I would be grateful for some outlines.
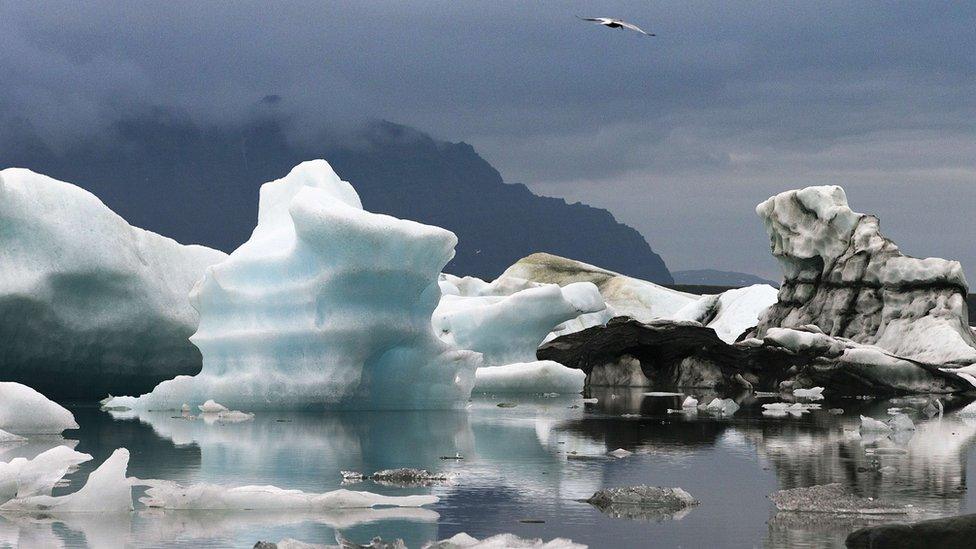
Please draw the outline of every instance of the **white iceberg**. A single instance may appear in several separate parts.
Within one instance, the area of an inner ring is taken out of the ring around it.
[[[728,398],[724,399],[715,398],[705,406],[704,410],[720,415],[732,415],[739,410],[739,405],[732,399]]]
[[[90,474],[85,485],[77,491],[67,495],[54,497],[48,494],[19,497],[9,500],[0,506],[0,511],[33,512],[43,512],[48,514],[71,513],[96,513],[100,514],[127,513],[132,510],[131,487],[125,475],[129,458],[129,451],[120,447],[106,461]]]
[[[218,403],[211,399],[209,399],[203,404],[198,407],[200,411],[206,414],[214,414],[228,411],[228,408]]]
[[[534,361],[526,363],[517,363],[500,366],[489,366],[478,368],[476,372],[476,381],[473,392],[494,394],[517,393],[543,393],[573,394],[582,392],[587,375],[581,370],[569,368],[553,361]]]
[[[892,428],[887,423],[865,416],[861,415],[860,418],[861,423],[860,430],[863,433],[892,433]]]
[[[15,498],[22,498],[39,495],[50,496],[55,485],[73,468],[92,459],[90,455],[78,452],[66,446],[57,446],[38,455],[32,459],[16,458],[6,463],[0,462],[0,504]]]
[[[668,319],[695,321],[713,329],[721,340],[733,344],[742,333],[757,325],[759,316],[770,306],[777,302],[778,290],[767,284],[757,284],[746,287],[728,290],[719,294],[703,296],[696,301],[687,305]]]
[[[536,350],[552,331],[565,323],[584,315],[603,312],[606,306],[597,288],[590,282],[570,284],[564,287],[553,284],[535,284],[508,295],[444,295],[434,313],[432,320],[435,331],[442,340],[457,348],[482,352],[486,367],[521,362],[536,361]]]
[[[0,171],[0,292],[0,340],[5,341],[0,380],[27,382],[53,398],[98,398],[106,394],[147,390],[164,379],[200,370],[199,351],[187,340],[197,325],[198,315],[189,304],[188,293],[207,267],[226,258],[226,253],[200,246],[184,246],[171,239],[129,225],[91,193],[80,188],[25,169],[11,168]]]
[[[137,484],[149,486],[140,502],[148,507],[175,510],[318,510],[370,508],[379,506],[420,507],[438,502],[439,497],[427,495],[399,496],[385,496],[368,492],[341,489],[324,493],[312,493],[269,486],[250,486],[230,487],[206,483],[182,485],[170,481],[154,480],[139,480]]]
[[[479,540],[463,532],[450,538],[424,545],[422,549],[587,549],[586,545],[576,543],[568,539],[558,538],[545,542],[540,539],[524,539],[512,534],[500,534]]]
[[[802,398],[812,400],[821,400],[824,398],[823,395],[824,387],[814,387],[809,389],[794,389],[793,392],[794,397],[798,398]]]
[[[222,262],[210,268],[189,297],[200,313],[200,326],[191,339],[203,354],[203,371],[195,377],[183,376],[161,383],[153,392],[132,401],[117,400],[136,409],[178,409],[182,403],[200,403],[209,398],[235,409],[376,408],[455,408],[468,398],[481,357],[477,352],[455,349],[435,337],[430,318],[441,296],[437,276],[451,258],[457,238],[447,230],[364,211],[352,186],[339,178],[324,159],[301,163],[285,177],[261,186],[258,223],[251,238]]]
[[[72,413],[63,407],[47,398],[33,388],[13,382],[0,382],[0,429],[19,435],[41,435],[60,434],[65,430],[79,428]]]
[[[27,440],[26,438],[21,436],[10,433],[6,431],[0,430],[0,444],[5,444],[23,442]]]

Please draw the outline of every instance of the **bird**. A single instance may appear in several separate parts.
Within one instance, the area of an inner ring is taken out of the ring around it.
[[[635,25],[619,19],[602,17],[590,18],[577,16],[582,20],[596,23],[609,28],[617,29],[621,29],[621,28],[638,32],[648,36],[656,36],[655,34],[647,32]]]

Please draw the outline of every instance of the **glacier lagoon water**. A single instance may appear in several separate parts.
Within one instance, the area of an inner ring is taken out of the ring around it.
[[[454,412],[357,412],[322,414],[259,413],[253,422],[227,424],[187,421],[172,413],[106,413],[90,405],[71,406],[82,429],[65,433],[76,449],[95,456],[54,493],[76,491],[90,472],[118,446],[131,450],[129,476],[234,485],[263,484],[320,492],[344,487],[394,495],[435,493],[441,502],[424,509],[380,509],[321,513],[207,512],[140,510],[125,516],[0,516],[0,547],[250,547],[258,540],[276,541],[288,537],[308,542],[334,543],[336,528],[348,538],[364,544],[374,536],[403,539],[410,548],[464,531],[479,538],[509,531],[523,537],[568,538],[591,547],[842,547],[847,533],[860,526],[903,517],[872,519],[777,513],[766,496],[777,489],[841,481],[863,495],[914,506],[920,519],[976,511],[976,497],[967,490],[976,438],[976,422],[952,416],[953,402],[944,418],[916,419],[918,431],[891,438],[863,438],[857,434],[858,414],[884,418],[888,407],[921,407],[924,400],[840,400],[801,417],[772,418],[761,415],[761,400],[745,403],[731,419],[668,414],[666,409],[680,407],[680,397],[646,396],[643,391],[618,389],[595,392],[598,404],[583,404],[581,398],[475,397],[467,410]],[[701,500],[701,505],[677,516],[613,517],[579,501],[601,488],[637,484],[680,486]],[[386,486],[369,482],[341,486],[340,470],[371,472],[394,467],[416,467],[457,474],[451,483],[425,487]],[[33,456],[61,440],[40,438],[20,446],[0,447],[0,460]],[[623,447],[635,453],[623,459],[605,457],[608,451]],[[464,460],[440,459],[460,453]],[[844,415],[827,411],[840,407]]]

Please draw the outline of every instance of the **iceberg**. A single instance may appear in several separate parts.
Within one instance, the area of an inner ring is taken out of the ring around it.
[[[149,486],[140,502],[149,507],[176,510],[316,510],[373,508],[378,506],[419,507],[436,503],[440,499],[435,496],[418,495],[410,496],[387,496],[366,492],[341,489],[324,493],[312,493],[269,486],[252,486],[230,487],[203,483],[184,486],[171,481],[151,480],[139,480],[139,484]]]
[[[457,237],[447,230],[365,211],[352,185],[340,179],[325,160],[314,160],[297,165],[286,177],[261,186],[257,227],[250,238],[224,261],[208,268],[203,279],[193,288],[189,298],[200,314],[200,326],[191,339],[204,356],[202,373],[162,382],[152,392],[135,399],[114,399],[108,402],[136,409],[179,409],[183,403],[199,404],[210,398],[230,408],[252,411],[261,409],[388,408],[457,408],[469,396],[482,355],[474,351],[457,349],[435,337],[430,317],[440,300],[439,273],[452,256]]]
[[[476,381],[473,392],[494,394],[519,393],[549,393],[572,394],[583,392],[586,375],[582,370],[570,368],[553,361],[544,360],[525,363],[516,363],[499,366],[488,366],[479,368],[476,372]]]
[[[0,511],[31,512],[43,512],[48,514],[71,513],[96,513],[100,514],[127,513],[132,510],[131,486],[125,475],[129,458],[128,450],[121,448],[114,451],[111,456],[90,474],[85,485],[76,492],[67,495],[54,497],[48,494],[34,495],[14,498],[0,505]],[[83,454],[87,459],[91,457]]]
[[[525,539],[509,533],[496,535],[480,540],[462,532],[450,538],[426,544],[422,549],[587,549],[586,545],[580,544],[564,538],[556,538],[546,542],[540,539]]]
[[[72,413],[63,407],[47,398],[33,388],[13,382],[0,382],[0,429],[19,435],[59,435],[65,430],[79,428]]]
[[[432,320],[435,332],[447,343],[457,348],[470,350],[482,353],[485,366],[496,366],[520,362],[536,361],[536,350],[552,331],[564,323],[585,315],[603,312],[606,306],[596,286],[588,282],[568,284],[564,288],[554,284],[528,284],[522,281],[513,287],[518,290],[508,295],[484,295],[444,295],[434,313]]]
[[[90,455],[78,452],[66,446],[57,446],[38,455],[32,459],[16,458],[6,463],[0,462],[0,504],[15,498],[22,498],[39,495],[44,496],[50,496],[55,485],[73,468],[92,459]]]
[[[0,171],[0,340],[4,340],[4,355],[0,365],[0,379],[28,384],[55,399],[89,399],[136,390],[142,392],[175,375],[197,373],[202,365],[199,351],[187,340],[197,326],[197,313],[190,305],[188,293],[207,267],[226,259],[226,253],[200,246],[184,246],[170,239],[129,225],[92,194],[80,188],[25,169],[11,168]]]
[[[761,314],[770,306],[776,303],[778,291],[768,284],[757,284],[746,287],[728,290],[719,294],[705,295],[676,312],[670,318],[676,320],[696,321],[714,330],[721,340],[732,344],[745,332],[755,327]]]

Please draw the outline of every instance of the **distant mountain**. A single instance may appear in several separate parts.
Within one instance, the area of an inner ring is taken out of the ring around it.
[[[779,282],[768,280],[752,274],[708,269],[694,270],[673,271],[672,275],[676,284],[685,285],[695,285],[741,287],[756,284],[768,284],[775,287],[779,287]]]
[[[258,189],[261,183],[281,177],[300,161],[325,157],[342,177],[356,186],[366,209],[444,227],[455,232],[460,239],[456,256],[446,270],[458,274],[492,278],[523,256],[542,251],[572,258],[657,283],[673,282],[666,265],[636,230],[617,222],[608,211],[560,199],[537,196],[522,184],[505,184],[499,173],[467,144],[440,141],[412,128],[380,121],[356,131],[299,142],[288,138],[285,120],[271,117],[238,126],[201,127],[168,111],[159,110],[121,120],[108,131],[55,152],[29,133],[27,125],[7,126],[0,137],[0,167],[25,167],[89,189],[129,222],[187,243],[199,243],[230,252],[248,238],[256,220]]]

